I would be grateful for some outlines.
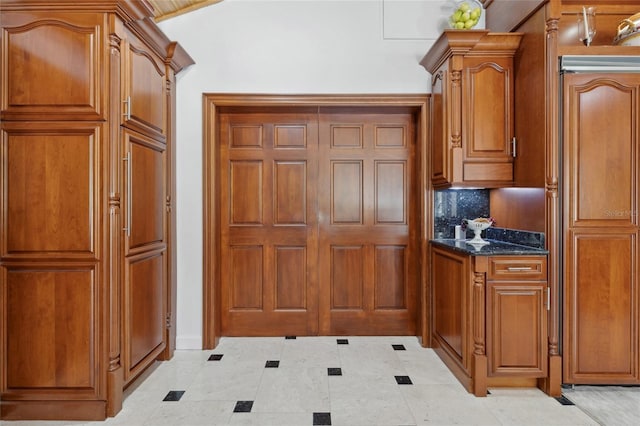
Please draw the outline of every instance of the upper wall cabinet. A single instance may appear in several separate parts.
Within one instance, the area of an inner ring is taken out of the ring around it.
[[[514,85],[513,58],[521,39],[520,33],[491,33],[486,30],[445,30],[420,63],[431,73],[431,109],[432,183],[434,187],[467,186],[496,187],[512,186],[514,179],[513,159],[516,153],[513,143],[513,91]]]

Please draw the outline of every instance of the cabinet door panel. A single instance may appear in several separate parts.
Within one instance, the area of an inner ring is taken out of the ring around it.
[[[124,204],[126,225],[130,230],[127,247],[127,251],[137,251],[159,244],[165,244],[164,226],[166,218],[166,179],[165,145],[139,134],[127,131],[125,135],[125,149],[129,156],[125,165],[125,179],[126,187],[124,191],[125,197]]]
[[[94,269],[67,266],[63,269],[45,268],[31,269],[1,268],[2,280],[0,290],[3,295],[2,311],[6,313],[3,322],[6,329],[6,352],[2,358],[6,368],[6,382],[2,384],[3,391],[36,392],[54,388],[66,391],[57,396],[76,394],[95,394],[95,370],[97,366],[97,320],[99,316],[97,296],[99,292]]]
[[[31,14],[6,16],[2,21],[3,30],[2,69],[2,115],[2,119],[13,119],[27,116],[40,119],[94,119],[103,118],[103,80],[101,66],[102,29],[100,16],[96,14],[63,14],[51,12],[34,20]]]
[[[432,180],[433,184],[445,184],[451,179],[449,167],[449,147],[450,143],[447,129],[450,127],[446,120],[449,115],[445,110],[444,99],[447,99],[447,90],[449,82],[449,75],[446,69],[438,71],[432,78],[432,91],[430,99],[430,126],[431,134],[430,136],[432,148],[431,154],[432,174]]]
[[[23,257],[44,256],[51,257],[96,258],[96,243],[97,219],[91,217],[99,202],[99,169],[97,165],[101,145],[101,127],[90,124],[44,124],[37,126],[18,123],[4,123],[2,130],[2,152],[5,159],[0,167],[3,181],[11,183],[1,189],[5,205],[3,225],[2,257]]]
[[[572,231],[566,248],[569,262],[566,273],[565,296],[566,300],[564,332],[565,336],[565,380],[572,383],[630,383],[638,381],[638,266],[637,233],[621,231],[614,233],[601,228],[588,231]]]
[[[465,59],[465,65],[463,81],[464,88],[463,97],[463,112],[462,117],[465,160],[480,159],[499,159],[504,161],[511,162],[510,149],[510,143],[513,131],[513,86],[513,78],[511,74],[511,60],[502,59],[493,59],[489,61],[483,58]]]
[[[124,99],[128,105],[125,104],[125,125],[129,127],[161,136],[166,136],[166,109],[167,105],[166,92],[166,73],[163,63],[143,44],[132,35],[128,33],[125,53],[126,57],[123,63],[125,69],[123,73],[125,82]]]
[[[545,377],[546,373],[546,325],[545,292],[546,286],[542,284],[504,283],[493,282],[488,284],[487,299],[487,344],[489,357],[488,362],[489,376]]]
[[[568,75],[565,81],[565,138],[568,148],[568,189],[572,195],[570,199],[570,227],[596,226],[638,226],[637,204],[638,188],[637,164],[639,151],[638,140],[640,93],[640,77],[619,75],[614,79],[605,74],[589,75]]]
[[[165,289],[165,253],[162,251],[129,258],[128,257],[125,266],[124,311],[125,359],[125,380],[129,380],[147,366],[164,347],[164,338],[166,305],[164,301]]]

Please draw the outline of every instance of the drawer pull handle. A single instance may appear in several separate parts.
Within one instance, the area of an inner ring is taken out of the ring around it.
[[[509,266],[511,267],[507,267],[507,270],[510,271],[514,272],[519,271],[531,271],[533,268],[529,266],[521,267]]]

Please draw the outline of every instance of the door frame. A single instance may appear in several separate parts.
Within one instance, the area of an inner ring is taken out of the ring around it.
[[[391,95],[382,94],[360,95],[342,94],[314,95],[245,94],[203,93],[203,349],[212,349],[216,347],[220,338],[220,267],[218,263],[220,251],[220,241],[219,208],[217,196],[219,166],[218,132],[220,108],[231,107],[299,107],[303,106],[334,107],[374,107],[405,108],[414,110],[416,115],[416,161],[415,168],[417,187],[415,191],[419,205],[419,217],[417,222],[420,229],[410,230],[410,234],[419,237],[419,282],[416,327],[417,336],[424,347],[430,344],[428,308],[430,304],[428,288],[428,242],[432,235],[433,226],[432,209],[432,190],[429,184],[430,168],[430,151],[427,146],[428,134],[429,94]]]

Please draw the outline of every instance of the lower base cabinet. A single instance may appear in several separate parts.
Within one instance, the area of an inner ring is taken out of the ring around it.
[[[475,256],[432,246],[431,251],[432,281],[432,345],[436,352],[467,390],[477,396],[486,396],[488,386],[520,387],[537,385],[537,379],[547,377],[547,318],[548,296],[546,273],[546,256],[519,255],[515,256]]]

